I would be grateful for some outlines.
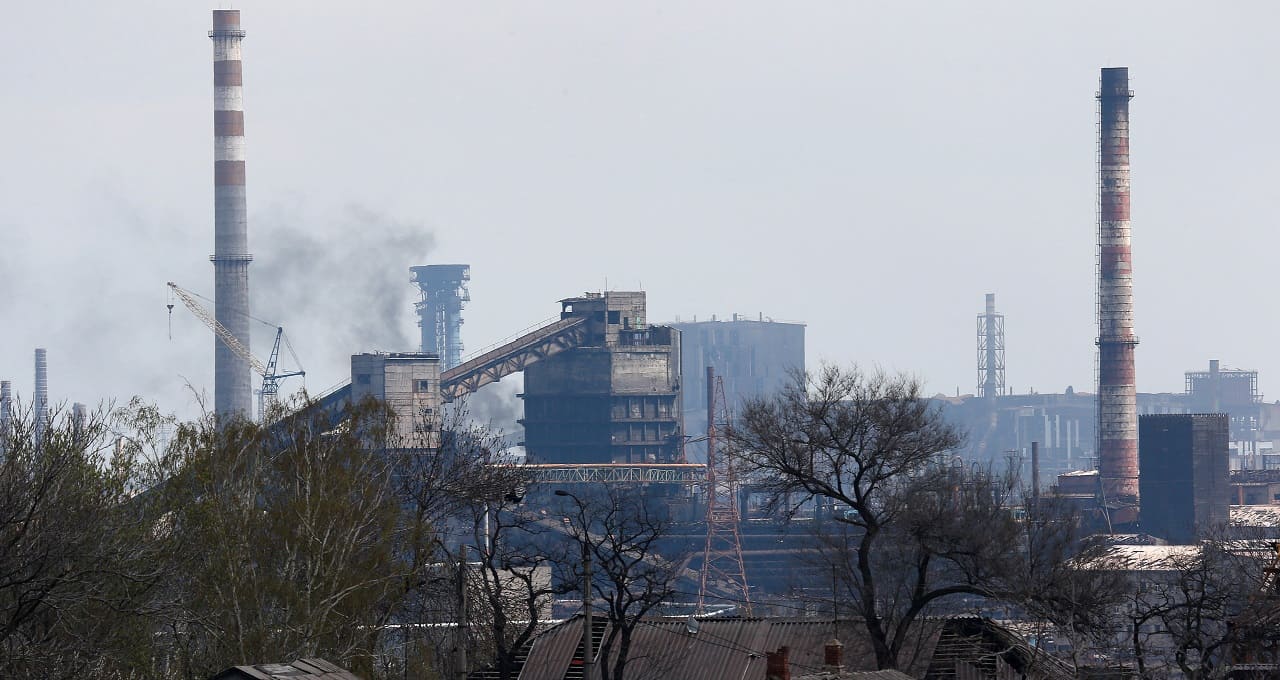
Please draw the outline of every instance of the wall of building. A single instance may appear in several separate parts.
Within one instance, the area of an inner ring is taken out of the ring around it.
[[[672,462],[678,458],[683,435],[681,420],[681,333],[667,326],[648,326],[646,315],[646,300],[644,292],[609,292],[562,300],[562,318],[579,317],[590,319],[587,341],[583,345],[532,364],[525,371],[524,407],[525,448],[532,463],[615,463]]]
[[[1229,420],[1225,414],[1164,414],[1140,416],[1139,429],[1141,521],[1143,531],[1177,544],[1188,544],[1222,529],[1229,521],[1230,486],[1228,476],[1228,454]]]
[[[367,397],[373,397],[387,403],[396,415],[396,426],[391,447],[438,449],[441,423],[440,358],[434,354],[420,353],[365,353],[351,356],[351,400],[357,403]]]
[[[774,395],[793,382],[793,371],[805,368],[805,326],[801,324],[747,319],[736,315],[725,321],[678,322],[671,325],[681,331],[683,388],[685,396],[683,416],[686,430],[693,438],[706,433],[707,427],[706,400],[706,368],[711,365],[724,382],[725,395],[731,410],[737,410],[746,399]],[[687,452],[693,462],[704,462],[706,453],[700,447],[690,446]]]

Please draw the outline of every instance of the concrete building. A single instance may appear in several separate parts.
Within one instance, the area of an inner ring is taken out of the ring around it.
[[[413,448],[434,449],[439,447],[439,434],[441,423],[440,358],[434,354],[420,353],[365,353],[352,356],[350,400],[356,404],[367,397],[373,397],[387,403],[397,415],[394,448]]]
[[[686,395],[706,395],[706,367],[714,367],[716,375],[723,379],[726,398],[731,411],[736,411],[745,399],[775,395],[792,381],[792,372],[805,367],[805,326],[799,323],[777,322],[762,316],[753,320],[736,314],[726,321],[676,322],[671,325],[681,331],[683,391]],[[694,437],[704,434],[708,428],[705,398],[685,399],[683,416],[686,432]],[[704,460],[702,450],[691,446],[688,452],[697,463]]]
[[[1229,522],[1230,487],[1228,473],[1228,436],[1229,422],[1227,414],[1170,414],[1141,416],[1139,420],[1141,521],[1143,531],[1176,544],[1189,544],[1223,530]]]
[[[645,292],[604,292],[561,300],[561,320],[582,319],[585,323],[584,335],[573,346],[525,367],[524,417],[525,447],[531,463],[661,463],[679,460],[683,435],[681,419],[681,332],[669,326],[651,326],[647,324]]]

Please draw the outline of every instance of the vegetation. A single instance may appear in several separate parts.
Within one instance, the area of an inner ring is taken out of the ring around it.
[[[211,417],[180,424],[137,402],[82,419],[59,413],[41,428],[28,408],[0,436],[0,677],[205,678],[230,665],[321,656],[370,678],[454,678],[463,670],[488,667],[501,679],[515,678],[523,651],[550,618],[550,598],[583,589],[584,556],[593,564],[588,599],[608,627],[597,656],[601,678],[626,680],[636,627],[675,595],[685,560],[657,549],[672,534],[670,517],[624,489],[584,489],[533,509],[524,501],[530,480],[522,466],[499,459],[503,438],[453,415],[431,456],[397,446],[393,415],[383,403],[357,403],[337,427],[308,402],[282,413],[273,426]],[[1115,559],[1111,546],[1082,538],[1072,509],[1051,496],[1023,509],[1017,479],[953,464],[948,456],[963,438],[920,394],[920,383],[907,376],[828,367],[774,398],[749,402],[728,432],[742,474],[783,513],[816,508],[811,555],[832,575],[832,608],[861,627],[878,668],[906,668],[932,616],[997,608],[1042,627],[1037,635],[1067,641],[1077,670],[1103,659],[1121,660],[1142,677],[1222,677],[1235,658],[1266,659],[1280,648],[1280,590],[1256,544],[1216,540],[1145,572]]]

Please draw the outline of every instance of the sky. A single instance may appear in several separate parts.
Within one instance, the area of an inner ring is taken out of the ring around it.
[[[807,323],[807,362],[875,366],[918,374],[932,394],[975,391],[976,318],[989,291],[1006,317],[1008,384],[1016,392],[1092,391],[1094,351],[1096,89],[1100,67],[1129,66],[1132,89],[1133,236],[1139,391],[1182,391],[1184,373],[1219,358],[1226,367],[1259,369],[1261,391],[1280,399],[1279,318],[1269,310],[1280,172],[1275,3],[1101,2],[506,2],[248,0],[242,4],[250,249],[253,314],[286,329],[315,394],[347,378],[352,352],[417,349],[410,265],[468,262],[473,272],[462,340],[478,350],[559,313],[557,300],[604,288],[647,290],[650,322],[737,313]],[[139,396],[186,418],[212,402],[212,334],[178,303],[170,316],[166,281],[212,297],[213,162],[210,5],[183,0],[53,1],[7,6],[0,55],[0,127],[9,131],[0,172],[0,375],[29,401],[34,347],[48,347],[52,399],[95,403]],[[254,327],[254,352],[270,353],[271,326]]]

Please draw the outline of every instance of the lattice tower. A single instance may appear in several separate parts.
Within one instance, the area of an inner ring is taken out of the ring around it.
[[[735,600],[740,593],[740,602],[746,616],[751,616],[751,604],[741,545],[737,476],[737,459],[733,454],[730,429],[732,424],[722,378],[716,376],[713,367],[707,367],[707,470],[705,487],[707,532],[700,578],[698,613],[705,613],[705,603],[708,598],[708,585],[719,585]]]

